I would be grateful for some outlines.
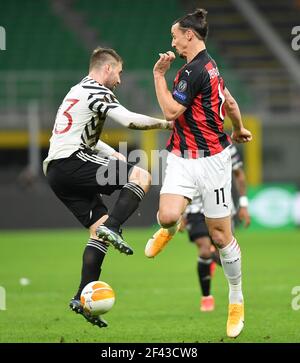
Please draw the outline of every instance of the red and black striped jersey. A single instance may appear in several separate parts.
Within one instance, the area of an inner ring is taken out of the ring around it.
[[[179,156],[187,158],[196,158],[210,156],[220,152],[232,143],[230,138],[224,131],[223,126],[225,114],[224,103],[225,99],[224,92],[224,82],[220,74],[215,62],[204,49],[191,61],[182,67],[178,72],[174,81],[172,95],[175,100],[186,107],[186,111],[175,120],[173,131],[167,144],[167,150],[174,153]]]

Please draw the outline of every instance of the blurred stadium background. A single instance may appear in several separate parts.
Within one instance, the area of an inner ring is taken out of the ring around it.
[[[63,206],[58,203],[47,186],[41,172],[41,161],[47,153],[48,142],[57,109],[67,90],[86,74],[90,52],[98,44],[115,48],[125,60],[123,83],[116,93],[123,104],[133,111],[162,116],[155,97],[151,71],[159,51],[171,49],[170,26],[172,21],[188,11],[200,6],[208,9],[210,29],[207,46],[209,51],[216,60],[228,87],[239,102],[246,125],[254,132],[254,142],[242,149],[249,186],[255,187],[271,183],[289,184],[289,189],[272,190],[270,198],[263,192],[263,200],[259,199],[259,207],[263,203],[274,213],[284,213],[290,224],[300,218],[295,211],[287,218],[290,211],[287,206],[291,200],[290,192],[294,203],[300,183],[298,156],[300,152],[299,134],[300,52],[292,50],[292,30],[299,22],[300,8],[299,1],[267,0],[236,1],[226,0],[194,1],[164,0],[163,4],[158,0],[145,1],[135,0],[116,0],[112,3],[94,0],[83,1],[77,0],[27,0],[22,3],[22,15],[19,1],[0,2],[1,25],[6,31],[6,51],[0,51],[0,160],[1,200],[6,210],[0,221],[0,228],[65,227],[79,226],[75,220]],[[148,151],[164,147],[167,134],[156,132],[141,132],[123,129],[107,124],[104,134],[104,140],[117,147],[119,141],[129,141],[129,149],[140,148]],[[142,211],[155,209],[153,202],[158,198],[147,197],[140,214],[130,220],[131,225],[146,225],[155,221]],[[182,61],[177,60],[169,75],[170,82]],[[153,187],[152,193],[157,194],[159,188]],[[277,191],[282,198],[275,198]]]
[[[6,242],[7,259],[10,255],[9,241],[11,237],[3,230],[66,228],[80,228],[79,224],[66,208],[57,201],[42,175],[41,162],[45,158],[57,108],[68,89],[87,74],[89,57],[92,49],[99,45],[115,48],[124,60],[123,82],[116,93],[120,101],[130,110],[162,117],[155,97],[152,76],[152,68],[161,50],[171,50],[170,24],[176,19],[196,7],[207,8],[210,28],[207,46],[209,52],[215,59],[229,89],[239,103],[246,126],[253,132],[254,141],[241,149],[249,187],[250,209],[253,220],[252,228],[277,231],[289,229],[295,231],[293,235],[299,242],[300,208],[300,174],[299,166],[300,144],[300,50],[292,50],[293,37],[292,29],[300,24],[300,0],[148,0],[115,0],[111,1],[93,0],[12,0],[0,2],[0,25],[6,36],[0,55],[0,198],[1,204],[0,239]],[[127,141],[130,149],[142,148],[149,153],[153,149],[163,149],[167,137],[166,133],[154,131],[141,132],[120,128],[116,125],[106,124],[103,140],[118,148],[119,141]],[[138,212],[128,221],[128,226],[151,227],[156,223],[155,216],[158,204],[159,186],[153,186]],[[177,59],[168,75],[170,84],[182,61]],[[290,237],[279,234],[278,249],[280,241]],[[32,238],[27,233],[28,244]]]
[[[254,141],[242,150],[249,186],[257,187],[269,183],[289,184],[288,195],[285,189],[271,191],[270,198],[264,193],[253,208],[258,217],[266,219],[257,209],[265,210],[261,203],[274,213],[279,213],[278,220],[285,219],[284,223],[300,223],[296,212],[291,216],[287,205],[291,201],[290,192],[295,206],[296,192],[300,185],[298,156],[300,152],[299,134],[300,130],[299,116],[300,112],[299,92],[300,88],[300,51],[292,51],[292,28],[298,24],[300,17],[299,1],[266,0],[236,1],[225,0],[195,1],[164,0],[163,8],[160,1],[116,0],[109,2],[93,0],[86,1],[74,0],[25,0],[21,7],[18,1],[0,2],[1,25],[6,29],[6,50],[0,53],[1,88],[0,93],[0,161],[1,185],[0,192],[2,203],[8,207],[0,221],[0,228],[63,227],[78,226],[77,222],[56,200],[47,186],[41,172],[41,161],[47,153],[48,142],[57,109],[67,90],[86,74],[90,52],[98,44],[115,48],[125,60],[123,82],[117,94],[122,103],[131,110],[161,116],[155,97],[151,71],[159,51],[170,49],[170,25],[173,20],[197,6],[205,7],[209,13],[210,32],[207,44],[209,51],[216,60],[223,75],[227,86],[239,102],[246,125],[254,132]],[[120,128],[107,123],[103,139],[118,148],[118,141],[128,141],[129,149],[140,148],[148,151],[164,147],[167,134],[157,132],[137,132]],[[134,225],[146,225],[155,220],[141,212],[129,221]],[[158,198],[147,198],[142,209],[149,210],[156,209],[152,202]],[[169,74],[170,82],[181,64],[181,60],[177,60]],[[153,188],[152,193],[157,194],[159,188]],[[277,191],[282,198],[275,198]]]

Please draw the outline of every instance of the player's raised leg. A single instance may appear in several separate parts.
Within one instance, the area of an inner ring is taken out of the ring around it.
[[[221,218],[206,218],[206,222],[211,236],[219,251],[224,273],[228,281],[229,287],[229,307],[227,325],[227,335],[230,337],[237,337],[241,332],[244,325],[244,302],[242,290],[241,271],[241,252],[238,244],[231,231],[231,216]]]
[[[181,217],[188,203],[188,199],[182,195],[170,194],[161,194],[160,198],[159,211],[157,215],[158,222],[162,227],[154,234],[152,238],[148,240],[145,249],[145,255],[150,258],[156,256],[167,244],[172,238],[178,229]]]
[[[124,185],[114,206],[112,212],[104,223],[96,228],[96,235],[101,239],[110,243],[121,252],[129,255],[133,254],[133,250],[129,245],[125,243],[122,237],[121,225],[135,212],[138,207],[140,202],[144,197],[150,187],[151,181],[151,177],[149,172],[138,167],[134,166],[131,170],[128,182]]]

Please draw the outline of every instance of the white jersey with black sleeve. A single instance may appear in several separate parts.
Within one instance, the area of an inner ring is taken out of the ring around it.
[[[59,108],[56,117],[54,126],[50,140],[50,146],[48,156],[44,161],[43,166],[44,173],[46,174],[48,163],[52,160],[69,157],[73,153],[79,149],[84,148],[89,148],[93,150],[98,145],[97,149],[101,152],[101,147],[104,148],[104,155],[108,146],[103,143],[97,144],[101,134],[105,121],[108,117],[126,127],[139,129],[156,128],[168,128],[168,122],[166,121],[131,112],[121,105],[112,91],[91,78],[87,76],[79,83],[70,89]]]

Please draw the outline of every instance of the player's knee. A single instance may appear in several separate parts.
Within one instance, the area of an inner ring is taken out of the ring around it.
[[[224,231],[223,230],[220,226],[216,225],[210,226],[212,225],[208,225],[209,234],[214,242],[215,243],[217,244],[222,241]]]
[[[159,222],[162,227],[167,228],[172,226],[177,223],[180,217],[180,213],[179,213],[175,210],[161,210],[163,211],[159,211],[158,218]]]
[[[147,171],[146,170],[142,170],[141,181],[143,183],[142,186],[148,190],[145,191],[148,191],[150,187],[152,180],[151,174]]]
[[[217,227],[213,227],[215,228],[211,228],[209,232],[212,239],[217,246],[218,248],[222,248],[226,246],[227,239],[226,236],[225,232],[221,229]]]
[[[141,168],[135,166],[133,169],[129,178],[129,181],[136,183],[138,185],[146,192],[149,190],[151,184],[152,178],[151,180],[151,175],[148,171]]]

